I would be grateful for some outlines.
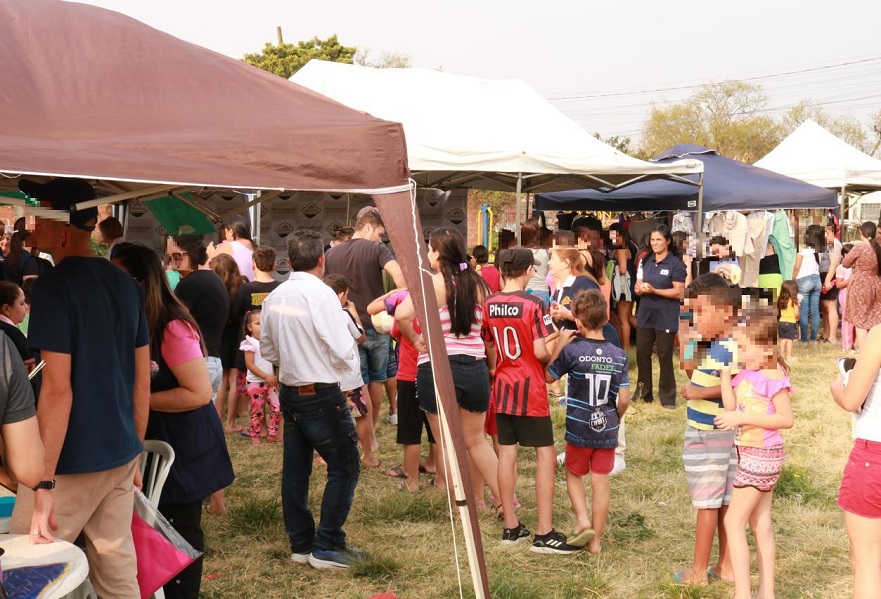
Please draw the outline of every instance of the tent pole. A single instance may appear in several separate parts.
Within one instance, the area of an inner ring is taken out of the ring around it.
[[[260,245],[260,240],[262,221],[262,206],[259,202],[250,207],[251,212],[252,232],[255,247]],[[258,191],[254,194],[248,194],[248,202],[256,201],[262,194],[262,191]]]
[[[522,217],[521,206],[522,184],[522,173],[518,173],[516,185],[516,205],[515,228],[515,235],[516,243],[519,247],[521,243],[521,229]]]
[[[699,176],[698,197],[697,206],[696,229],[696,240],[697,244],[696,251],[696,258],[700,261],[703,257],[704,250],[703,237],[703,223],[704,219],[703,204],[703,184],[704,174],[702,171]]]

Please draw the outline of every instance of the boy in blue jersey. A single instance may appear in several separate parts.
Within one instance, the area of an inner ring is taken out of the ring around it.
[[[674,572],[674,581],[684,584],[705,586],[710,578],[733,579],[722,520],[730,502],[737,459],[732,432],[716,429],[714,418],[724,412],[721,396],[720,373],[723,368],[736,369],[737,343],[731,336],[736,320],[735,303],[740,301],[739,289],[732,289],[722,275],[708,272],[694,280],[687,290],[682,316],[680,343],[681,364],[691,379],[682,389],[681,394],[687,401],[687,424],[684,437],[683,459],[688,487],[693,506],[698,510],[694,553],[692,565]],[[718,529],[719,559],[715,567],[709,567],[713,541]]]
[[[601,540],[610,507],[609,476],[613,468],[620,421],[630,403],[630,387],[627,365],[627,356],[623,350],[604,340],[603,327],[607,320],[607,304],[599,291],[591,290],[578,293],[571,306],[580,334],[568,329],[562,329],[548,368],[547,381],[554,382],[565,374],[569,374],[566,426],[566,442],[565,461],[568,493],[577,519],[577,527],[566,543],[575,546],[586,546],[591,553],[600,554]],[[592,506],[593,523],[588,514],[585,488],[582,477],[591,474]]]

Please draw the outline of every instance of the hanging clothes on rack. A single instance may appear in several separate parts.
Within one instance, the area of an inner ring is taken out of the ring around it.
[[[677,212],[673,216],[671,232],[685,232],[688,236],[693,238],[695,235],[695,230],[693,220],[691,213],[685,212]]]
[[[783,279],[786,280],[792,279],[796,256],[796,251],[793,233],[786,213],[782,210],[777,210],[774,215],[774,222],[771,234],[770,241],[778,257],[779,264]]]

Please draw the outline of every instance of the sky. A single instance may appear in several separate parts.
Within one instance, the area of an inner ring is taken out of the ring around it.
[[[748,78],[766,89],[769,113],[776,116],[808,96],[832,114],[852,114],[868,126],[869,115],[881,109],[881,47],[872,28],[881,22],[880,0],[743,0],[736,2],[669,3],[656,0],[506,0],[447,0],[440,2],[337,0],[314,2],[271,0],[84,0],[90,4],[121,12],[177,37],[238,59],[276,40],[276,27],[281,25],[285,43],[337,34],[342,44],[370,50],[374,58],[386,51],[406,55],[414,67],[441,68],[446,72],[488,79],[523,79],[585,129],[605,136],[629,136],[637,139],[651,105],[682,101],[702,84]]]

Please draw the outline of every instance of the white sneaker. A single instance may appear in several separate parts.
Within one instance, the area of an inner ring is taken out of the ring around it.
[[[565,451],[559,453],[557,457],[557,461],[558,465],[563,466],[565,463]]]
[[[310,554],[308,553],[300,554],[296,553],[292,553],[291,557],[291,561],[299,565],[306,565],[309,563],[308,559]]]
[[[625,459],[620,456],[616,456],[615,459],[613,468],[610,474],[612,476],[616,475],[624,471],[626,467]]]
[[[388,418],[388,422],[390,425],[397,426],[398,424],[398,414],[396,413],[392,413],[394,414],[389,414]]]

